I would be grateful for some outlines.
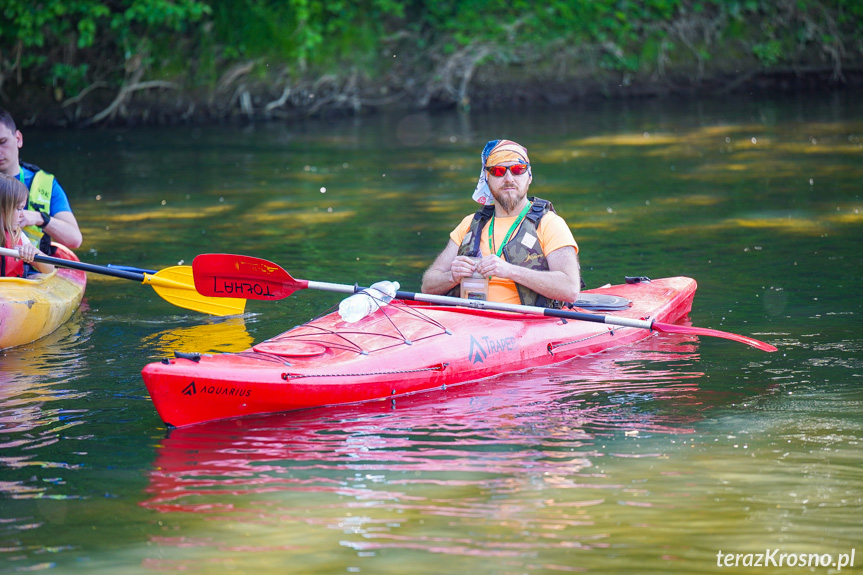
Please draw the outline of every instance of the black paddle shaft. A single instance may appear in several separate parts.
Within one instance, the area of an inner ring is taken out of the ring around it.
[[[145,280],[145,274],[138,273],[80,262],[74,261],[37,254],[34,259],[38,262],[52,264],[57,266],[105,275],[142,282]]]
[[[485,309],[529,314],[592,322],[631,327],[651,330],[654,326],[653,320],[648,320],[586,313],[560,309],[547,308],[481,300],[476,300],[402,291],[397,291],[395,297],[399,299],[409,299],[433,304],[452,305],[476,309]],[[367,288],[354,287],[354,291],[360,291]],[[313,282],[309,282],[310,288]]]

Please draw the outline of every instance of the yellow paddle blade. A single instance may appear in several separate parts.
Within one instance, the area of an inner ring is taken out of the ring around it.
[[[227,298],[203,296],[195,290],[192,266],[174,266],[159,271],[153,275],[145,273],[143,283],[151,286],[159,296],[176,306],[217,316],[223,316],[240,314],[244,311],[246,300],[241,298]]]

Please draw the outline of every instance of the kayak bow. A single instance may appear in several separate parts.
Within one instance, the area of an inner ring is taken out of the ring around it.
[[[70,318],[80,305],[86,286],[86,274],[75,270],[63,268],[55,270],[48,274],[36,274],[29,278],[7,277],[0,278],[0,350],[29,343],[52,333]],[[64,262],[77,262],[77,256],[65,246],[57,245],[57,254],[62,256]]]

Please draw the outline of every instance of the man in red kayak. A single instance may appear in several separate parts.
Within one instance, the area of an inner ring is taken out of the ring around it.
[[[65,192],[52,175],[31,164],[21,163],[19,159],[19,150],[23,145],[23,135],[17,128],[13,119],[7,110],[0,108],[0,172],[19,179],[29,190],[28,204],[24,214],[24,231],[35,244],[40,244],[42,250],[47,252],[51,238],[73,250],[82,244],[82,235]]]
[[[562,302],[576,302],[581,286],[577,245],[569,228],[563,219],[555,213],[551,203],[543,199],[526,196],[533,176],[526,148],[509,140],[494,140],[487,143],[481,155],[482,169],[473,198],[485,207],[474,214],[466,216],[450,235],[450,241],[423,276],[422,292],[459,297],[461,280],[472,276],[475,271],[489,279],[488,296],[489,301],[558,308]]]

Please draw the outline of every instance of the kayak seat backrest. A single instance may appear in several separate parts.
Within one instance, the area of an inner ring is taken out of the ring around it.
[[[588,310],[603,311],[616,311],[628,309],[632,304],[632,300],[618,296],[602,294],[581,293],[572,307],[575,307]]]

